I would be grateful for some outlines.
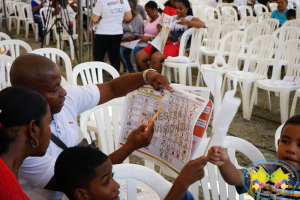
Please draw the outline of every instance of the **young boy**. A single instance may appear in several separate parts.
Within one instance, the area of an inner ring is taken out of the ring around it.
[[[257,195],[255,199],[262,197],[274,198],[280,195],[287,194],[287,195],[279,199],[295,199],[299,198],[300,194],[300,184],[295,181],[290,175],[285,179],[289,179],[286,183],[287,187],[281,187],[269,179],[281,166],[274,166],[273,164],[273,169],[266,169],[267,164],[265,165],[256,166],[255,170],[256,172],[256,176],[258,177],[258,170],[261,170],[262,174],[266,175],[266,170],[269,175],[266,180],[262,188],[257,186],[255,189],[254,185],[256,180],[250,180],[249,171],[245,171],[245,169],[238,170],[231,162],[226,151],[223,147],[219,147],[213,146],[209,151],[207,156],[210,162],[218,166],[220,172],[223,178],[227,183],[231,185],[235,185],[238,193],[241,194],[249,191],[251,196]],[[289,118],[283,127],[279,141],[278,139],[278,144],[277,159],[285,162],[291,165],[299,174],[300,170],[300,115]],[[290,191],[295,188],[292,192]],[[263,179],[263,177],[258,178]],[[245,173],[245,176],[242,174]]]
[[[59,186],[70,200],[119,200],[119,185],[113,178],[112,167],[112,163],[106,155],[100,151],[91,147],[83,147],[75,146],[77,147],[72,147],[65,150],[60,154],[56,161],[55,168],[55,179]],[[194,200],[193,196],[188,192],[186,192],[189,186],[196,181],[202,179],[204,175],[203,167],[206,165],[207,157],[203,157],[189,162],[181,171],[179,175],[176,179],[172,187],[165,200]]]
[[[286,14],[287,21],[288,20],[292,20],[296,19],[296,11],[293,9],[289,9]]]

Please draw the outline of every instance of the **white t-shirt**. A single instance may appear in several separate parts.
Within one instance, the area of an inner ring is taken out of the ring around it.
[[[96,34],[107,35],[116,35],[123,34],[123,29],[122,24],[125,11],[126,12],[131,10],[131,9],[127,0],[98,0],[93,11],[93,14],[97,15],[102,17],[98,25],[97,29]]]
[[[98,104],[100,97],[99,88],[95,85],[91,85],[87,86],[66,86],[67,95],[65,99],[65,104],[60,113],[53,115],[53,119],[50,124],[51,132],[55,135],[69,147],[72,147],[78,145],[78,133],[77,116],[85,111],[94,107]],[[24,160],[19,170],[19,181],[22,189],[31,200],[45,200],[49,199],[54,200],[61,200],[64,193],[43,189],[54,175],[54,166],[57,158],[62,151],[63,150],[51,141],[44,157],[29,157]]]

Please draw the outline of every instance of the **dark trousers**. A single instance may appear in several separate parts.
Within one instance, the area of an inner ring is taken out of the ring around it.
[[[118,35],[100,35],[96,34],[94,41],[94,57],[95,61],[99,61],[104,62],[104,58],[107,51],[109,52],[110,62],[111,60],[111,64],[119,73],[120,67],[120,61],[119,57],[120,47],[121,40],[123,35],[122,34]]]
[[[38,33],[39,37],[43,40],[43,25],[42,18],[38,16],[34,16],[34,22],[37,23],[38,23]]]

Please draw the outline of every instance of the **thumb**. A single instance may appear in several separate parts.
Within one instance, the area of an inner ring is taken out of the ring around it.
[[[144,124],[140,125],[136,130],[136,131],[141,132],[143,132],[146,128],[147,126]]]
[[[204,156],[201,157],[197,159],[199,159],[199,164],[206,164],[208,161],[208,157]]]

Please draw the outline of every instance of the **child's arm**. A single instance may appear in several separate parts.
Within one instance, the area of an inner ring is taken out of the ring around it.
[[[220,172],[223,178],[228,184],[238,186],[243,187],[242,176],[243,176],[243,172],[237,169],[231,162],[229,158],[226,150],[222,147],[218,147],[214,146],[208,151],[208,155],[207,156],[210,162],[215,165],[218,166]]]

